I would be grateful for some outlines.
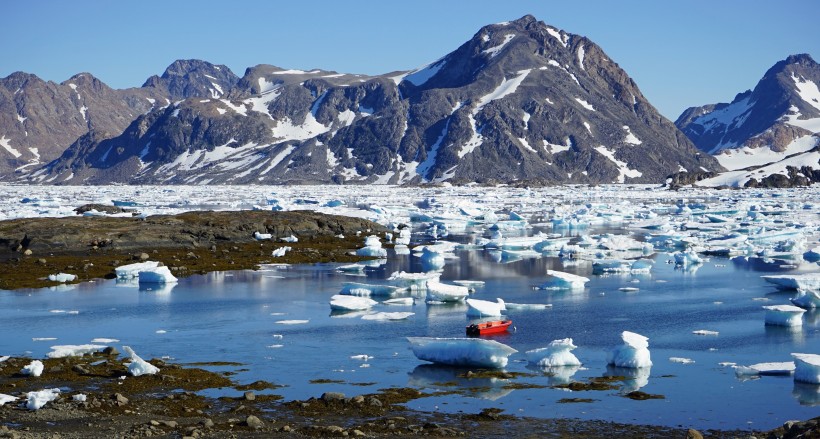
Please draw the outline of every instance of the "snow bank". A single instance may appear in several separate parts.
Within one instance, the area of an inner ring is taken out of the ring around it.
[[[526,352],[527,358],[530,363],[540,367],[575,366],[580,366],[582,362],[570,351],[576,348],[571,338],[554,340],[546,347],[530,350]]]

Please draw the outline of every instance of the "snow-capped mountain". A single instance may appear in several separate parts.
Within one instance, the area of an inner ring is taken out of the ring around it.
[[[703,184],[724,184],[732,186],[777,185],[800,185],[815,181],[813,170],[820,170],[818,146],[820,141],[820,67],[808,54],[790,56],[769,69],[753,90],[738,94],[732,102],[689,108],[674,122],[701,150],[715,155],[719,162],[730,171]]]
[[[456,50],[419,69],[376,76],[351,75],[319,70],[288,70],[266,65],[249,68],[235,86],[221,95],[183,99],[139,115],[119,137],[105,138],[91,134],[77,140],[60,158],[29,175],[31,181],[47,183],[99,184],[106,183],[300,183],[323,182],[402,183],[446,182],[564,183],[661,182],[673,172],[722,170],[714,158],[701,152],[647,101],[631,78],[592,41],[547,25],[528,15],[518,20],[486,26]]]
[[[59,84],[41,79],[34,75],[18,72],[0,79],[0,175],[7,181],[28,173],[61,156],[68,146],[90,132],[95,139],[104,139],[119,135],[140,115],[169,104],[174,100],[197,96],[210,97],[215,89],[221,95],[220,89],[228,90],[239,80],[226,66],[216,66],[200,61],[177,61],[170,66],[162,76],[150,78],[143,87],[120,90],[112,89],[89,73],[81,73]]]

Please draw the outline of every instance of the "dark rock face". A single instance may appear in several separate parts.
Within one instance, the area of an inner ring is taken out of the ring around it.
[[[555,29],[529,15],[515,21],[487,26],[456,50],[421,69],[372,77],[315,70],[285,70],[268,64],[251,67],[221,99],[188,98],[139,116],[117,138],[96,134],[77,140],[60,158],[28,175],[30,181],[75,184],[132,183],[192,184],[199,183],[424,183],[428,182],[542,184],[565,183],[660,182],[674,172],[701,172],[722,170],[712,156],[700,153],[674,125],[658,114],[626,73],[591,40]],[[173,72],[192,72],[204,67],[192,61],[179,61],[160,78],[148,81],[153,89],[180,94],[187,76]]]
[[[169,66],[161,76],[152,76],[143,84],[143,88],[156,88],[163,94],[174,100],[196,97],[208,97],[216,99],[221,97],[235,85],[239,79],[226,65],[216,65],[200,60],[177,60]]]

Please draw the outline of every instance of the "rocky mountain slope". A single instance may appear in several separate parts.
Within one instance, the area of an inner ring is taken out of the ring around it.
[[[820,67],[808,54],[790,56],[769,69],[753,90],[738,94],[732,102],[689,108],[674,123],[702,150],[714,155],[731,172],[703,183],[739,186],[764,184],[769,185],[802,185],[816,180],[815,171],[820,171],[818,147],[820,139]]]
[[[363,183],[494,182],[537,184],[564,183],[661,182],[673,172],[722,170],[714,158],[701,152],[647,101],[631,78],[594,43],[584,37],[570,34],[526,16],[516,21],[486,26],[456,50],[420,69],[371,77],[318,70],[286,70],[265,64],[251,68],[224,94],[184,99],[141,113],[119,136],[110,137],[91,132],[80,138],[56,160],[26,176],[32,182],[90,184],[115,183],[277,183],[359,182]],[[158,90],[185,90],[176,74],[146,82]],[[201,92],[217,89],[206,84],[197,88]]]
[[[158,107],[167,106],[174,100],[196,97],[220,96],[237,82],[238,78],[225,66],[217,66],[201,61],[175,61],[162,76],[150,78],[143,87],[120,90],[112,89],[89,73],[81,73],[59,84],[41,79],[34,75],[18,72],[0,79],[0,173],[6,181],[23,175],[59,157],[67,147],[89,132],[94,139],[105,139],[120,135],[138,116]]]

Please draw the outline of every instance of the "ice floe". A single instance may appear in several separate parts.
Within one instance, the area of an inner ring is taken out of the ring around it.
[[[544,289],[553,289],[560,290],[564,289],[575,290],[581,290],[585,288],[585,284],[589,282],[589,278],[569,273],[553,270],[547,270],[547,274],[551,277],[545,283],[541,284],[539,288]]]
[[[491,368],[502,368],[506,366],[510,355],[518,351],[497,341],[474,338],[444,338],[422,337],[407,337],[414,355],[421,360],[454,366],[482,367]]]
[[[735,366],[735,374],[740,377],[749,376],[774,376],[791,375],[794,371],[796,366],[794,362],[768,362],[764,363],[759,363],[748,366]]]
[[[379,303],[367,297],[337,294],[331,297],[330,306],[332,310],[346,311],[365,310],[370,308]]]

